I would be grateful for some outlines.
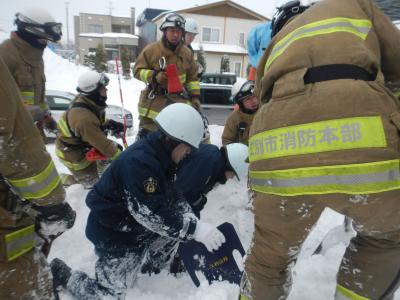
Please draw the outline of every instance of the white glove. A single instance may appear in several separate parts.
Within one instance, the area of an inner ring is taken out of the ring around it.
[[[207,223],[202,222],[198,221],[196,227],[194,234],[194,238],[195,240],[204,244],[208,251],[211,252],[218,249],[226,240],[224,236],[221,231],[220,231],[215,227]]]

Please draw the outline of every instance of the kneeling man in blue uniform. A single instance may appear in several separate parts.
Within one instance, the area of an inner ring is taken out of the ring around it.
[[[225,184],[227,180],[236,176],[238,180],[242,180],[247,177],[248,169],[248,163],[246,162],[248,157],[248,147],[240,143],[231,143],[220,148],[211,144],[201,144],[198,150],[180,162],[178,166],[177,177],[175,183],[176,187],[181,191],[190,205],[195,215],[200,219],[200,212],[204,207],[207,201],[206,194],[212,190],[218,184]]]
[[[51,264],[55,288],[65,288],[78,299],[96,299],[106,297],[114,299],[124,299],[126,290],[132,286],[143,265],[151,265],[156,269],[167,268],[173,259],[179,243],[193,239],[204,244],[209,251],[217,250],[225,241],[223,234],[212,225],[199,221],[194,215],[190,206],[182,195],[175,188],[173,184],[176,166],[185,156],[189,155],[193,148],[198,148],[203,135],[203,122],[197,111],[187,104],[172,104],[163,109],[155,119],[159,130],[132,145],[115,160],[88,194],[86,202],[90,210],[86,230],[86,236],[94,245],[98,258],[95,269],[96,279],[91,278],[83,272],[71,270],[65,263],[58,259],[53,260]]]

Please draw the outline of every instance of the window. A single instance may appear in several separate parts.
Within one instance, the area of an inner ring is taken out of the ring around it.
[[[47,96],[46,94],[46,101],[49,106],[50,110],[63,110],[61,111],[67,110],[71,102],[71,99],[66,98],[57,96]]]
[[[205,42],[219,42],[220,40],[220,31],[218,28],[204,27],[202,29],[202,41]]]
[[[245,41],[245,34],[243,33],[239,33],[239,45],[244,45]]]
[[[89,24],[88,27],[88,32],[91,33],[103,33],[103,25]]]
[[[242,64],[241,62],[235,62],[234,65],[234,71],[236,75],[236,76],[240,77],[241,74]]]

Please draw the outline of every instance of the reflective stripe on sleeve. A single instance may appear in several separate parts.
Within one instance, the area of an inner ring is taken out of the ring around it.
[[[155,118],[159,113],[159,112],[151,110],[150,109],[139,106],[138,109],[139,115],[143,117],[145,117],[151,119],[155,119]]]
[[[53,161],[50,161],[47,167],[41,172],[36,175],[27,178],[14,180],[8,179],[9,182],[20,196],[25,199],[36,199],[45,197],[49,194],[57,187],[60,182],[60,178],[57,172]]]
[[[335,300],[369,300],[371,299],[361,296],[360,296],[348,289],[338,284],[337,283],[336,289]]]
[[[356,164],[314,167],[269,171],[249,171],[250,187],[255,191],[267,194],[273,194],[283,196],[291,196],[311,194],[328,194],[332,193],[351,194],[368,194],[400,189],[400,160],[390,160],[384,161]]]
[[[365,40],[372,26],[371,21],[366,19],[355,19],[338,17],[340,18],[332,18],[310,23],[300,27],[291,32],[278,42],[274,46],[265,65],[264,74],[268,70],[271,64],[288,48],[296,41],[301,39],[320,35],[337,33],[339,32],[352,34],[364,40]]]
[[[149,84],[149,80],[148,80],[150,76],[151,76],[153,71],[149,69],[141,69],[139,72],[139,74],[140,80],[147,84],[148,82]]]
[[[57,126],[59,130],[64,137],[72,137],[72,135],[63,116],[57,123]]]
[[[21,91],[21,94],[23,99],[23,103],[27,105],[33,105],[34,103],[34,92],[28,91]]]
[[[249,141],[249,160],[252,162],[274,158],[332,151],[351,149],[369,148],[386,147],[387,145],[383,124],[380,116],[371,116],[367,117],[358,117],[329,120],[285,127],[270,130],[259,133],[251,137]]]
[[[196,90],[200,90],[200,85],[199,81],[191,81],[186,83],[186,87],[189,93],[191,93],[191,92]]]
[[[94,162],[89,161],[85,158],[78,162],[73,163],[66,160],[65,159],[64,154],[59,150],[57,148],[55,152],[60,161],[69,169],[74,171],[78,171],[82,170],[86,168]]]
[[[5,235],[6,251],[7,251],[6,256],[8,261],[15,259],[20,256],[32,249],[34,245],[35,236],[34,229],[34,225],[30,225],[21,229]]]

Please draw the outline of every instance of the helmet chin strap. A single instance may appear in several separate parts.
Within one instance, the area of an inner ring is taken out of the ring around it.
[[[38,37],[35,35],[21,28],[17,28],[19,29],[15,33],[22,39],[28,43],[33,47],[38,49],[43,50],[47,47],[47,41],[43,39]],[[46,41],[45,43],[41,42],[42,41]]]

